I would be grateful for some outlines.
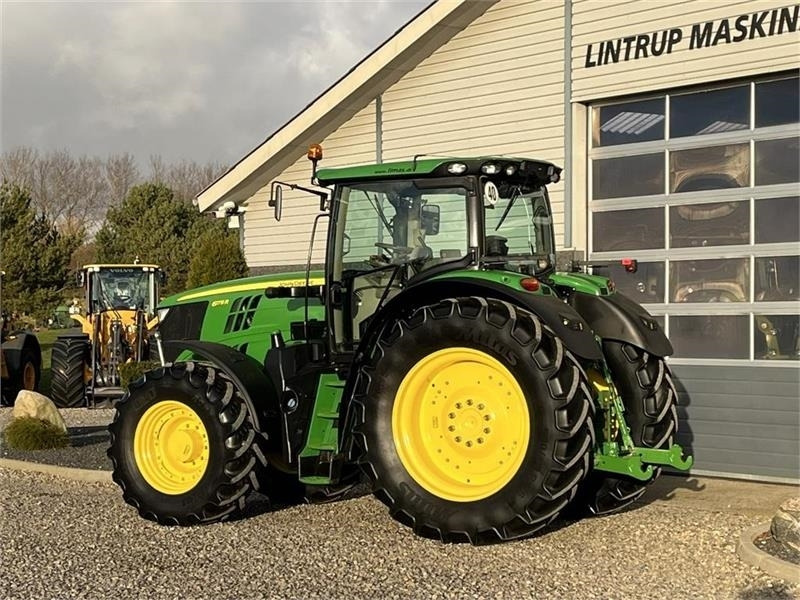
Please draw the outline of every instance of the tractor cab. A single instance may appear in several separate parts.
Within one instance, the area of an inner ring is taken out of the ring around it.
[[[328,324],[334,353],[353,351],[364,336],[373,316],[403,290],[444,275],[459,271],[466,277],[487,272],[490,279],[504,272],[542,278],[555,269],[555,250],[552,215],[546,185],[559,180],[561,169],[547,162],[520,158],[492,157],[457,159],[416,157],[413,161],[347,168],[324,169],[315,173],[315,184],[332,187],[326,280],[330,282],[328,290]]]

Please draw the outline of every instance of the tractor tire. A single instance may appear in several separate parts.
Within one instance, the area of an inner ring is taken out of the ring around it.
[[[20,361],[18,370],[12,373],[7,384],[8,388],[2,391],[4,399],[8,405],[13,406],[20,390],[38,391],[41,378],[41,358],[33,348],[26,346],[20,351]]]
[[[249,494],[259,489],[255,466],[267,463],[260,445],[260,434],[254,429],[247,405],[233,382],[215,368],[193,362],[187,362],[152,370],[130,385],[130,389],[117,404],[114,418],[110,426],[111,446],[107,453],[113,464],[112,478],[122,488],[124,500],[136,508],[142,517],[166,525],[190,525],[223,521],[241,511]]]
[[[651,448],[667,448],[671,445],[678,426],[676,405],[677,395],[669,369],[663,359],[634,346],[620,342],[604,341],[603,350],[615,384],[625,406],[625,419],[635,446]],[[648,485],[657,479],[661,472],[661,467],[655,467],[652,478],[647,483],[633,478],[594,470],[581,486],[575,505],[578,512],[601,515],[617,512],[628,506],[643,495]]]
[[[74,338],[65,337],[56,339],[52,349],[51,362],[51,396],[57,407],[68,408],[80,406],[85,402],[85,366],[88,360],[89,348],[88,339],[79,337]]]
[[[372,492],[388,506],[392,517],[412,528],[419,535],[449,542],[491,543],[530,536],[554,520],[573,497],[588,470],[593,437],[590,396],[585,373],[555,333],[530,312],[505,302],[477,297],[449,299],[416,309],[407,317],[387,326],[359,371],[354,400],[354,440],[360,452],[359,462],[372,483]]]

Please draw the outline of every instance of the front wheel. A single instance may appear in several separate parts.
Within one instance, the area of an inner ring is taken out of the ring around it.
[[[90,347],[88,337],[60,337],[54,342],[51,358],[51,395],[56,406],[63,408],[71,408],[84,404],[86,391],[86,371],[89,358]]]
[[[471,297],[445,300],[416,310],[384,332],[360,372],[355,404],[356,440],[362,451],[360,463],[371,479],[374,493],[389,507],[391,515],[425,537],[482,544],[529,536],[552,521],[571,499],[589,467],[589,453],[593,439],[588,390],[585,375],[559,338],[532,313],[502,301]]]
[[[259,488],[255,469],[258,458],[263,458],[247,406],[233,382],[214,368],[188,362],[147,372],[142,379],[132,383],[129,392],[117,403],[115,417],[110,426],[111,444],[108,454],[113,464],[113,478],[122,489],[125,501],[137,508],[142,517],[168,525],[187,525],[220,521],[243,508],[248,493]]]

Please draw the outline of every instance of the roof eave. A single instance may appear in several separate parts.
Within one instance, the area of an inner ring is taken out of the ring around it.
[[[455,2],[434,2],[381,46],[352,69],[276,132],[200,193],[197,197],[199,211],[213,210],[230,201],[238,205],[245,201],[304,154],[309,142],[322,140],[346,122],[438,48],[482,14],[498,0],[459,0]]]

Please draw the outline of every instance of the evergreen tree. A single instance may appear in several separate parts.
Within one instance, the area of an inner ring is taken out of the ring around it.
[[[24,313],[39,318],[44,318],[61,300],[61,291],[68,283],[70,258],[83,239],[83,231],[76,231],[70,234],[62,234],[46,216],[39,214],[31,207],[31,193],[17,185],[5,183],[0,186],[0,267],[4,272],[2,287],[2,302],[4,311]]]
[[[219,222],[199,236],[194,246],[187,279],[187,288],[193,288],[221,281],[243,277],[247,275],[248,269],[244,256],[240,248],[238,235],[230,233],[228,229],[224,227],[224,222]]]

